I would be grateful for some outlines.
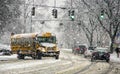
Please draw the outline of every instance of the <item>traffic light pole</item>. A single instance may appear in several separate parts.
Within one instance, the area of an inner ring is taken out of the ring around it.
[[[33,14],[32,16],[33,13],[31,11],[31,24],[30,33],[34,32],[33,31],[33,27],[32,29],[33,25],[33,17],[32,19]],[[33,8],[34,6],[34,0],[33,1]]]
[[[72,8],[72,0],[71,1],[71,10]]]
[[[56,6],[56,0],[54,0],[54,9]]]
[[[24,26],[25,24],[24,32],[26,32],[26,17],[25,19],[26,13],[25,7],[26,5],[26,0],[24,2]]]
[[[31,15],[31,22],[30,33],[32,32],[32,12]]]

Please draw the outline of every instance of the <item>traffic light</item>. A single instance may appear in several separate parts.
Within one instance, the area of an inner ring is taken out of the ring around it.
[[[35,7],[32,7],[32,12],[31,13],[33,17],[35,14]]]
[[[55,10],[55,13],[54,17],[57,18],[57,10]]]
[[[53,17],[54,15],[54,18],[57,18],[57,9],[53,9],[52,12]]]
[[[74,20],[75,17],[74,16],[75,11],[73,10],[72,9],[70,17],[73,22]]]
[[[68,11],[68,16],[72,15],[71,14],[71,10]]]
[[[54,12],[54,8],[52,11],[52,12],[53,17],[55,13]]]
[[[104,19],[104,10],[102,8],[100,15],[101,20],[103,17]]]

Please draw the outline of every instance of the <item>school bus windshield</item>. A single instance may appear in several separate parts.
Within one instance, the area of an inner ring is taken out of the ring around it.
[[[36,39],[40,42],[52,43],[56,43],[56,37],[54,36],[50,36],[52,37],[39,37]]]

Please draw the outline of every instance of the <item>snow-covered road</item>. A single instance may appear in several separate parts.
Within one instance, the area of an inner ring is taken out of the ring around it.
[[[31,58],[25,58],[25,60],[19,60],[15,57],[17,57],[17,55],[5,56],[0,56],[0,74],[101,74],[105,73],[104,74],[108,73],[111,67],[111,64],[107,63],[103,61],[100,61],[92,63],[91,64],[90,59],[87,59],[82,56],[84,55],[75,55],[71,53],[71,49],[61,49],[60,58],[59,60],[54,59],[56,58],[50,57],[43,57],[42,60],[34,60]],[[118,64],[117,67],[116,65],[114,69],[113,67],[113,69],[110,73],[110,74],[114,74],[116,70],[116,67],[119,68]]]

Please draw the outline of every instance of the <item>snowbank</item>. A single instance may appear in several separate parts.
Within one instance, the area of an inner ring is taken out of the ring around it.
[[[14,54],[10,56],[9,55],[7,56],[8,55],[0,56],[0,61],[10,60],[15,59],[17,59],[17,55],[15,54]]]
[[[33,67],[33,66],[37,66],[42,64],[50,64],[50,63],[52,64],[56,62],[62,61],[60,59],[59,60],[53,60],[53,59],[45,59],[45,60],[27,60],[26,62],[25,60],[22,60],[20,62],[14,62],[14,63],[6,63],[6,64],[0,64],[0,71],[10,70],[10,69],[20,69],[20,68]],[[15,57],[14,57],[15,55],[11,56],[11,58],[14,58],[15,59]],[[6,58],[7,60],[8,58]],[[10,58],[10,57],[9,58]]]
[[[72,51],[72,49],[62,48],[59,49],[61,50]]]
[[[9,45],[1,44],[0,45],[0,50],[3,49],[11,50]]]
[[[113,62],[120,63],[120,57],[118,58],[117,59],[117,55],[114,51],[114,53],[110,55],[110,61]]]

